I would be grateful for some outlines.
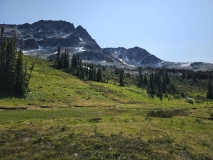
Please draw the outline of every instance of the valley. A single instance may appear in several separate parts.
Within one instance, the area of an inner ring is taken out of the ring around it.
[[[127,49],[123,47],[113,48],[101,48],[82,26],[75,27],[71,23],[63,21],[45,21],[41,20],[32,24],[14,25],[5,25],[5,35],[7,40],[16,32],[17,41],[10,40],[7,44],[3,42],[0,57],[6,61],[1,61],[1,78],[7,79],[8,73],[13,74],[11,82],[15,87],[11,94],[1,83],[1,88],[6,89],[0,92],[0,159],[96,159],[213,159],[213,104],[212,81],[213,77],[212,64],[201,62],[167,62],[151,54],[144,49],[137,47]],[[17,42],[18,49],[23,49],[24,57],[21,51],[17,54],[13,42]],[[21,96],[18,95],[20,86],[24,88]],[[2,84],[9,85],[2,80]]]

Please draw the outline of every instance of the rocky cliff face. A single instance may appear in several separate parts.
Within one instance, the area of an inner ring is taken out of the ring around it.
[[[48,21],[41,20],[32,24],[26,23],[22,25],[5,25],[5,36],[10,37],[16,34],[17,38],[17,47],[22,49],[24,52],[24,54],[28,54],[32,56],[37,56],[43,58],[47,58],[56,52],[58,46],[60,46],[62,50],[67,50],[71,53],[75,53],[82,52],[88,50],[101,50],[100,46],[96,42],[82,26],[75,28],[73,24],[65,21],[52,21],[48,20]]]
[[[141,65],[146,66],[158,67],[162,60],[151,54],[144,49],[137,47],[132,48],[128,49],[121,47],[117,48],[104,48],[103,50],[112,54],[114,58],[118,58],[121,62],[127,63],[132,65],[137,66]]]
[[[77,34],[81,41],[81,46],[83,46],[88,49],[97,50],[101,50],[101,48],[96,42],[89,34],[86,29],[85,30],[82,26],[78,26],[76,29]]]
[[[11,36],[15,33],[16,33],[18,40],[18,47],[22,48],[24,50],[40,49],[44,49],[50,47],[55,47],[59,46],[63,47],[74,46],[79,46],[80,42],[80,40],[78,36],[75,28],[73,24],[63,21],[44,21],[43,20],[30,24],[26,23],[22,25],[5,25],[5,33],[7,37]]]

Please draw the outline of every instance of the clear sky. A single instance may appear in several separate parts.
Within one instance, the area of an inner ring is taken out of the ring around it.
[[[107,47],[121,47],[130,48],[136,46],[143,48],[160,58],[167,61],[180,62],[191,62],[200,61],[213,63],[213,0],[0,0],[0,23],[13,24],[33,23],[39,20],[64,20],[73,23],[75,26],[82,25],[90,34],[102,48]]]

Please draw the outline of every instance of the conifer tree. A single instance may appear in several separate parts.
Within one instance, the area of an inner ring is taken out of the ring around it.
[[[170,83],[170,81],[168,73],[166,71],[165,78],[166,85],[169,85]]]
[[[164,75],[163,77],[163,81],[162,88],[162,92],[163,94],[166,93],[166,80],[164,79],[166,79]]]
[[[65,52],[65,58],[66,56],[65,60],[66,58],[65,62],[64,67],[65,65],[65,69],[69,69],[70,65],[69,57],[69,53],[67,52]]]
[[[120,69],[119,80],[119,84],[120,86],[124,86],[123,78],[124,72],[124,70],[122,69]]]
[[[143,83],[142,69],[141,65],[138,69],[139,73],[138,83],[138,87],[141,87]]]
[[[150,80],[149,84],[150,88],[150,92],[148,92],[152,95],[155,95],[155,90],[154,77],[153,72],[150,76]]]
[[[63,55],[62,53],[62,55],[59,59],[58,64],[58,69],[62,69],[63,67],[63,57],[64,59]]]
[[[4,28],[4,24],[1,28],[0,41],[1,42],[0,47],[0,91],[2,92],[4,90],[6,81],[5,68],[4,70],[5,66],[5,63],[6,59],[5,61],[6,55],[6,41],[4,37],[3,38]]]
[[[96,68],[94,69],[93,67],[93,81],[96,81]]]
[[[34,66],[34,62],[30,70],[30,74],[27,73],[27,65],[25,70],[24,72],[23,65],[23,54],[21,50],[18,52],[18,56],[17,58],[16,43],[16,36],[12,37],[7,43],[4,37],[3,39],[4,26],[2,27],[1,28],[1,42],[0,47],[1,45],[0,52],[0,95],[6,97],[4,96],[8,96],[23,97],[28,89],[28,85],[30,78]]]
[[[148,84],[147,75],[145,73],[143,83],[146,87]]]
[[[97,72],[97,82],[101,82],[102,80],[102,72],[100,68],[99,68]]]
[[[209,99],[213,99],[213,97],[212,86],[210,81],[209,79],[208,87],[207,98]]]
[[[89,74],[89,80],[93,80],[93,65],[90,65]]]
[[[18,52],[18,56],[16,66],[16,76],[15,91],[15,96],[18,97],[23,97],[25,94],[27,90],[27,82],[25,74],[23,67],[23,54],[21,50]]]
[[[60,46],[58,46],[57,57],[56,56],[56,61],[58,64],[60,57]]]
[[[14,89],[16,78],[16,54],[15,41],[15,37],[11,38],[7,44],[6,57],[6,58],[4,70],[5,74],[4,72],[5,80],[5,84],[4,84],[7,89],[7,94],[12,95],[14,93]]]

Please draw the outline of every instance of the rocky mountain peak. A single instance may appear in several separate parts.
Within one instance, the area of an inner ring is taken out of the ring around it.
[[[114,58],[118,58],[121,62],[130,64],[132,66],[139,66],[137,65],[150,66],[155,67],[159,65],[159,64],[162,60],[151,54],[144,49],[139,47],[136,47],[127,49],[122,47],[117,47],[119,48],[104,48],[103,50],[112,54]]]
[[[90,35],[87,31],[88,30],[84,29],[80,24],[76,29],[76,31],[81,41],[81,44],[85,46],[86,48],[90,49],[101,50],[101,48],[96,42]]]
[[[90,40],[91,39],[92,39],[90,35],[89,34],[86,29],[84,29],[80,24],[76,29],[76,31],[79,36],[79,37]]]

